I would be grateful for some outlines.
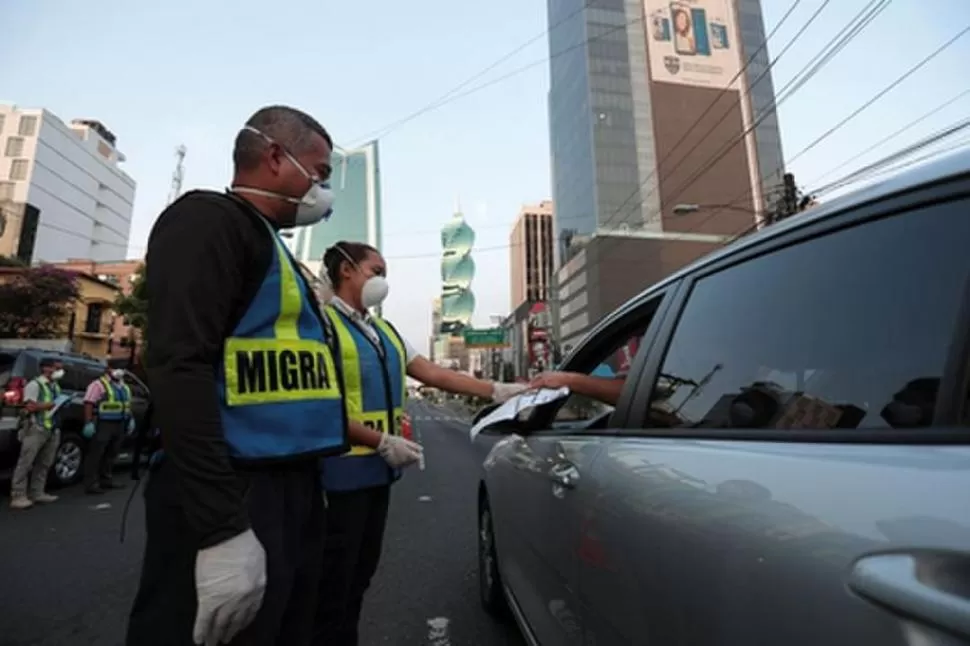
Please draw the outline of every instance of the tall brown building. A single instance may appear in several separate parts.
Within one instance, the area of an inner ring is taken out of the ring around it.
[[[573,345],[611,308],[756,224],[769,196],[781,185],[784,167],[767,47],[760,0],[633,0],[589,4],[586,0],[549,1],[549,44],[551,53],[549,102],[553,197],[556,208],[559,325],[563,345]]]
[[[510,237],[510,311],[515,311],[523,302],[546,302],[550,297],[555,245],[554,240],[553,205],[551,201],[543,201],[538,204],[523,206],[514,224]]]

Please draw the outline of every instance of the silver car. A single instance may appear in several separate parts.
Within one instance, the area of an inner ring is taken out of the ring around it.
[[[805,212],[730,245],[650,288],[602,321],[567,359],[563,369],[625,380],[615,407],[574,394],[485,429],[495,443],[484,464],[479,499],[481,601],[495,615],[510,611],[530,643],[545,645],[889,646],[970,643],[970,152],[962,152]]]

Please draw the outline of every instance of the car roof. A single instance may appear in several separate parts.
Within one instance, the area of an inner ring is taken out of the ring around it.
[[[108,364],[96,358],[73,353],[39,348],[29,348],[22,348],[10,349],[9,352],[13,353],[22,352],[27,354],[36,355],[67,361],[74,363],[83,363],[103,369]]]
[[[863,186],[847,194],[820,204],[807,211],[743,237],[717,250],[713,251],[644,290],[624,303],[592,329],[571,355],[607,325],[638,307],[657,293],[696,271],[765,241],[783,235],[792,230],[834,217],[868,203],[879,201],[900,194],[970,174],[970,146],[938,157],[874,183]]]

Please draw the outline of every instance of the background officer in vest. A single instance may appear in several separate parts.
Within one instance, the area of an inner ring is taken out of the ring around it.
[[[11,483],[11,495],[10,506],[14,509],[28,509],[35,503],[48,503],[56,501],[58,497],[45,492],[47,475],[54,462],[59,441],[59,431],[55,423],[54,415],[55,401],[61,391],[55,382],[63,376],[63,368],[58,369],[58,362],[50,358],[41,358],[40,363],[41,374],[25,386],[23,395],[26,415],[22,422],[18,436],[21,442],[21,450]]]
[[[113,470],[125,433],[133,428],[134,422],[131,412],[131,390],[123,380],[124,370],[106,367],[105,374],[88,385],[84,398],[85,425],[81,434],[90,441],[85,457],[83,483],[87,494],[103,494],[106,489],[120,488],[124,486],[113,482]]]
[[[325,517],[319,475],[319,458],[347,451],[347,425],[340,384],[324,318],[277,230],[315,223],[330,216],[332,196],[325,183],[331,172],[332,139],[316,120],[293,108],[272,105],[255,113],[237,135],[233,152],[234,177],[229,192],[192,191],[179,198],[160,215],[149,237],[146,265],[148,299],[147,374],[154,402],[154,420],[162,435],[162,451],[153,457],[145,492],[147,538],[140,585],[129,619],[127,642],[130,646],[179,646],[194,643],[257,646],[309,644],[319,576]]]
[[[503,401],[525,389],[525,385],[489,382],[437,366],[419,354],[388,322],[369,314],[369,310],[382,304],[388,293],[385,261],[376,249],[363,243],[339,242],[325,253],[324,262],[334,294],[326,310],[336,329],[343,365],[344,382],[349,416],[365,423],[374,437],[357,440],[362,434],[354,432],[355,446],[348,455],[325,459],[321,473],[327,494],[327,534],[314,641],[315,646],[349,646],[358,644],[358,626],[363,598],[379,562],[389,502],[390,485],[401,476],[397,465],[382,458],[381,447],[399,432],[406,395],[405,374],[441,390]]]

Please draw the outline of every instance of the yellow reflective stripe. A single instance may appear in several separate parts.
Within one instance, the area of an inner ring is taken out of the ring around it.
[[[323,399],[338,399],[342,396],[336,377],[335,364],[328,345],[315,340],[293,339],[259,339],[234,337],[226,340],[224,360],[227,405],[233,406],[296,402]]]
[[[42,403],[51,402],[53,401],[53,391],[49,385],[38,380],[38,385],[40,390],[41,400]],[[53,414],[52,410],[42,411],[41,419],[43,427],[48,430],[52,428],[53,424]]]
[[[106,378],[101,378],[100,381],[102,383],[105,395],[109,403],[115,401],[114,391],[111,386],[110,381]]]
[[[325,315],[331,320],[336,333],[341,355],[342,372],[344,387],[344,395],[348,415],[352,418],[363,410],[363,399],[362,378],[360,368],[360,361],[355,340],[341,315],[332,306],[328,305],[324,308]]]
[[[380,318],[374,317],[374,321],[377,327],[381,329],[391,342],[398,353],[400,359],[401,373],[401,379],[402,389],[406,390],[406,365],[407,361],[406,350],[396,331],[390,325]],[[402,403],[403,401],[403,393],[402,395]]]
[[[366,426],[374,430],[381,432],[386,432],[385,426],[387,415],[385,411],[373,411],[365,413],[360,413],[351,416],[351,418],[362,423]],[[354,445],[349,452],[343,455],[354,456],[361,456],[375,454],[376,450],[370,447],[358,445]],[[394,415],[395,428],[391,430],[393,435],[399,435],[401,427],[403,412],[403,408],[395,408]]]
[[[121,402],[111,401],[103,402],[99,405],[99,410],[105,412],[120,412],[124,411],[125,407]]]
[[[274,326],[274,332],[276,339],[285,340],[299,340],[298,321],[302,307],[302,298],[300,286],[288,254],[275,232],[272,233],[279,266],[280,286],[280,310]]]

